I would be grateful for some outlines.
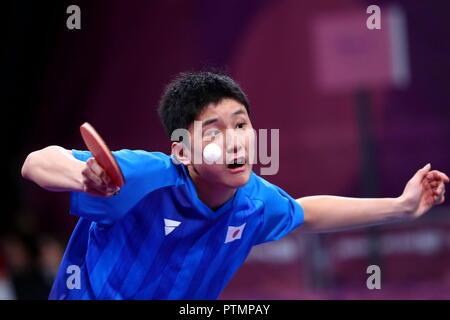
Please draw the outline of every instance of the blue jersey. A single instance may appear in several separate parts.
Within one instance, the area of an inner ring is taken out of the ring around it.
[[[170,156],[156,152],[122,150],[113,153],[124,173],[126,184],[118,195],[110,197],[96,197],[75,191],[71,195],[70,213],[80,217],[71,237],[50,295],[48,299],[216,299],[247,256],[252,246],[265,242],[280,239],[303,222],[303,209],[296,201],[281,189],[252,172],[249,181],[245,186],[238,188],[234,196],[214,212],[200,200],[186,167],[174,164]],[[85,161],[92,156],[89,152],[72,150],[77,159]]]

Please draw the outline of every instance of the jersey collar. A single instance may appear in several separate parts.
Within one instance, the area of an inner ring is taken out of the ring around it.
[[[193,181],[190,176],[187,168],[185,165],[179,164],[182,168],[183,179],[185,183],[192,201],[196,206],[196,207],[200,213],[208,218],[214,219],[229,211],[232,208],[236,207],[242,191],[240,190],[243,188],[238,188],[232,198],[228,199],[222,206],[216,210],[213,210],[206,205],[199,197]]]

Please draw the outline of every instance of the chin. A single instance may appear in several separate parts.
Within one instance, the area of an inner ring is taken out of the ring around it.
[[[236,189],[243,186],[247,184],[250,178],[250,176],[251,170],[246,170],[246,171],[240,174],[237,174],[233,176],[229,177],[226,178],[225,184],[230,188]]]

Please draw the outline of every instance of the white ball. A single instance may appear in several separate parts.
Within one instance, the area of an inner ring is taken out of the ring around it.
[[[222,153],[220,146],[214,143],[210,143],[205,147],[203,151],[203,155],[206,161],[211,162],[217,161],[220,157],[221,157]]]

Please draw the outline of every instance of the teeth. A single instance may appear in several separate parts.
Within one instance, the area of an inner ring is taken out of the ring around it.
[[[241,157],[234,159],[232,162],[227,165],[229,169],[230,168],[235,168],[239,167],[243,165],[245,165],[246,162],[245,157]]]

